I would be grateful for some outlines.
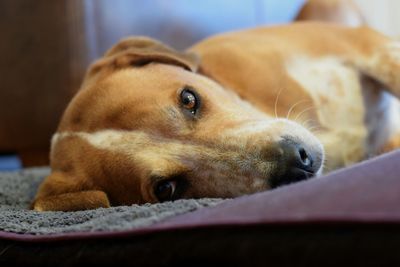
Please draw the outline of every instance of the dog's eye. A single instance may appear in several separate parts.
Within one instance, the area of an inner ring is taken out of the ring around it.
[[[167,181],[162,181],[157,184],[154,192],[156,196],[160,202],[169,201],[174,199],[174,194],[176,190],[177,182],[174,180],[165,180]]]
[[[180,96],[181,98],[181,102],[183,107],[188,110],[194,115],[196,113],[198,106],[198,100],[195,93],[187,89],[183,89]]]

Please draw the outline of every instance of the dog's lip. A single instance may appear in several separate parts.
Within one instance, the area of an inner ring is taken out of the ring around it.
[[[311,171],[302,170],[300,171],[303,171],[304,175],[305,173],[307,177],[310,178],[316,175],[315,174],[315,173]]]
[[[293,169],[292,170],[290,176],[284,176],[277,179],[281,180],[282,181],[277,183],[279,184],[272,185],[272,188],[275,188],[283,186],[300,182],[308,180],[317,176],[318,175],[314,172],[307,171],[300,168],[295,168]],[[269,184],[271,181],[272,180],[269,180]],[[287,178],[290,177],[289,179]]]
[[[314,172],[301,169],[297,168],[299,169],[297,171],[306,177],[305,178],[305,179],[298,180],[300,181],[307,180],[316,176],[316,173]]]

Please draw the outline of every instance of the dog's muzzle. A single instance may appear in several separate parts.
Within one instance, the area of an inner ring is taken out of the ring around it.
[[[306,145],[299,142],[294,141],[290,139],[284,139],[279,143],[279,147],[281,151],[281,155],[278,161],[278,171],[269,181],[271,188],[275,188],[284,185],[308,179],[314,176],[318,172],[322,165],[321,158],[321,151],[307,147]]]

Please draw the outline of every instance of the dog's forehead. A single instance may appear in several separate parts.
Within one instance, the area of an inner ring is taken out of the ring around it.
[[[186,123],[187,119],[183,113],[179,101],[179,96],[182,89],[188,86],[197,92],[201,100],[201,118],[198,122],[198,126],[205,123],[209,129],[213,125],[237,124],[245,120],[266,119],[266,115],[256,109],[233,92],[224,88],[217,83],[201,75],[187,71],[179,67],[162,64],[149,64],[148,66],[123,69],[112,74],[88,88],[84,88],[73,101],[65,114],[65,119],[60,128],[61,131],[87,131],[91,132],[106,129],[114,129],[133,130],[138,129],[155,130],[166,135],[188,133],[190,125]]]
[[[216,85],[211,85],[211,82],[203,78],[197,74],[183,69],[179,67],[163,64],[153,63],[142,67],[138,67],[126,68],[115,72],[102,81],[103,85],[104,86],[110,89],[125,88],[129,88],[130,91],[137,93],[158,93],[172,89],[178,89],[185,85],[197,85],[198,87],[205,88]]]
[[[146,67],[125,69],[115,73],[98,86],[105,92],[104,96],[108,99],[115,99],[119,101],[133,100],[138,99],[142,106],[146,104],[157,104],[160,108],[165,104],[171,104],[166,101],[172,100],[176,100],[181,90],[186,87],[189,87],[196,91],[203,100],[210,102],[216,107],[225,108],[233,107],[235,109],[242,105],[248,109],[251,105],[241,100],[232,90],[228,90],[216,82],[204,76],[190,72],[178,67],[161,64],[152,64]]]
[[[186,87],[189,87],[196,91],[201,97],[210,101],[217,100],[221,103],[228,105],[231,103],[237,105],[238,96],[232,90],[228,90],[215,81],[198,73],[191,72],[175,66],[154,63],[138,68],[129,68],[118,71],[114,73],[102,81],[97,87],[107,91],[107,97],[117,98],[122,95],[126,98],[135,99],[152,99],[154,104],[158,100],[163,102],[169,99],[175,99],[181,90]]]

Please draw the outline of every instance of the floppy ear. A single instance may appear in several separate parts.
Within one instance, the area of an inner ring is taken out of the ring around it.
[[[85,79],[104,71],[130,67],[139,67],[152,62],[157,62],[179,66],[187,70],[195,72],[197,70],[199,63],[199,59],[196,54],[187,52],[180,52],[160,42],[150,38],[144,37],[131,37],[122,40],[105,53],[104,57],[92,64],[87,73]]]

